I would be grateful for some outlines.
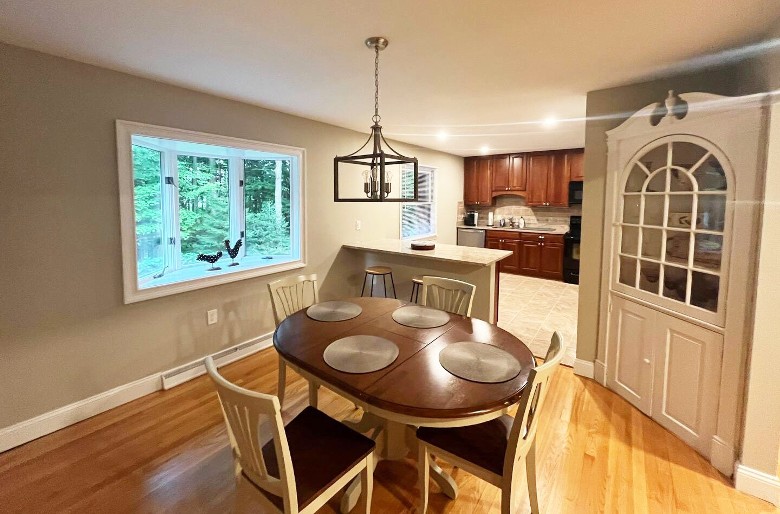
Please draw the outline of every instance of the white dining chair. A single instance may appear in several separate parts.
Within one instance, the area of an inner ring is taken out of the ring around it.
[[[418,513],[425,514],[427,509],[431,456],[435,455],[501,489],[501,514],[511,514],[522,474],[519,463],[524,459],[531,510],[533,514],[539,513],[536,479],[536,451],[535,440],[540,418],[539,411],[543,406],[549,389],[551,377],[561,360],[564,352],[560,335],[556,331],[553,335],[544,363],[530,371],[527,385],[524,389],[514,418],[506,414],[496,419],[476,425],[453,428],[431,428],[425,427],[417,429],[419,486],[421,493],[421,503]]]
[[[281,279],[268,283],[276,327],[287,317],[301,310],[319,302],[317,275],[311,274]],[[283,404],[286,385],[286,361],[279,354],[278,361],[278,384],[277,393],[280,404]],[[318,385],[309,382],[309,399],[312,406],[317,406],[317,395]]]
[[[280,403],[276,397],[244,389],[229,382],[219,374],[212,358],[208,356],[205,360],[206,369],[216,388],[222,409],[234,458],[237,490],[237,506],[240,510],[258,502],[271,511],[285,514],[314,513],[359,474],[361,482],[363,508],[369,514],[373,487],[373,463],[375,442],[312,407],[307,407],[284,427],[282,420]]]
[[[471,316],[472,305],[476,286],[463,281],[447,278],[431,276],[423,276],[422,281],[422,305],[446,311],[455,314],[466,316]]]

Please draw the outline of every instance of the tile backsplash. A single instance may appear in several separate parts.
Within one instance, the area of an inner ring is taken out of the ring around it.
[[[475,210],[479,213],[478,225],[486,225],[488,213],[492,211],[494,215],[494,225],[498,226],[500,218],[524,218],[527,226],[547,226],[559,228],[566,227],[568,230],[569,216],[581,216],[581,206],[565,207],[529,207],[526,203],[525,198],[517,196],[501,196],[496,198],[495,205],[488,207],[471,207],[467,209],[463,202],[458,202],[457,213],[457,224],[462,225],[466,210]]]

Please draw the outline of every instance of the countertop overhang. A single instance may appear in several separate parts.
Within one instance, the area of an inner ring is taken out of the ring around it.
[[[411,241],[392,239],[384,239],[361,242],[355,242],[343,244],[344,248],[390,254],[414,256],[418,258],[461,263],[482,266],[488,266],[512,255],[512,251],[443,244],[437,242],[434,250],[411,250]]]

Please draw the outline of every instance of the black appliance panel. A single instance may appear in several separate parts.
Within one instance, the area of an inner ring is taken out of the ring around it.
[[[581,205],[583,200],[583,181],[570,181],[569,184],[569,205],[572,206],[577,205]]]

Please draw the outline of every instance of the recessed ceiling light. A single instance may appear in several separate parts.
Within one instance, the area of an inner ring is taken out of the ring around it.
[[[448,134],[446,131],[442,130],[438,132],[437,137],[439,141],[443,141],[447,140],[448,136]]]
[[[481,154],[485,155],[486,154],[490,151],[490,149],[487,145],[483,145],[480,149]]]
[[[543,127],[548,128],[548,129],[556,127],[558,124],[558,119],[553,116],[548,116],[550,117],[545,118],[542,122]]]

